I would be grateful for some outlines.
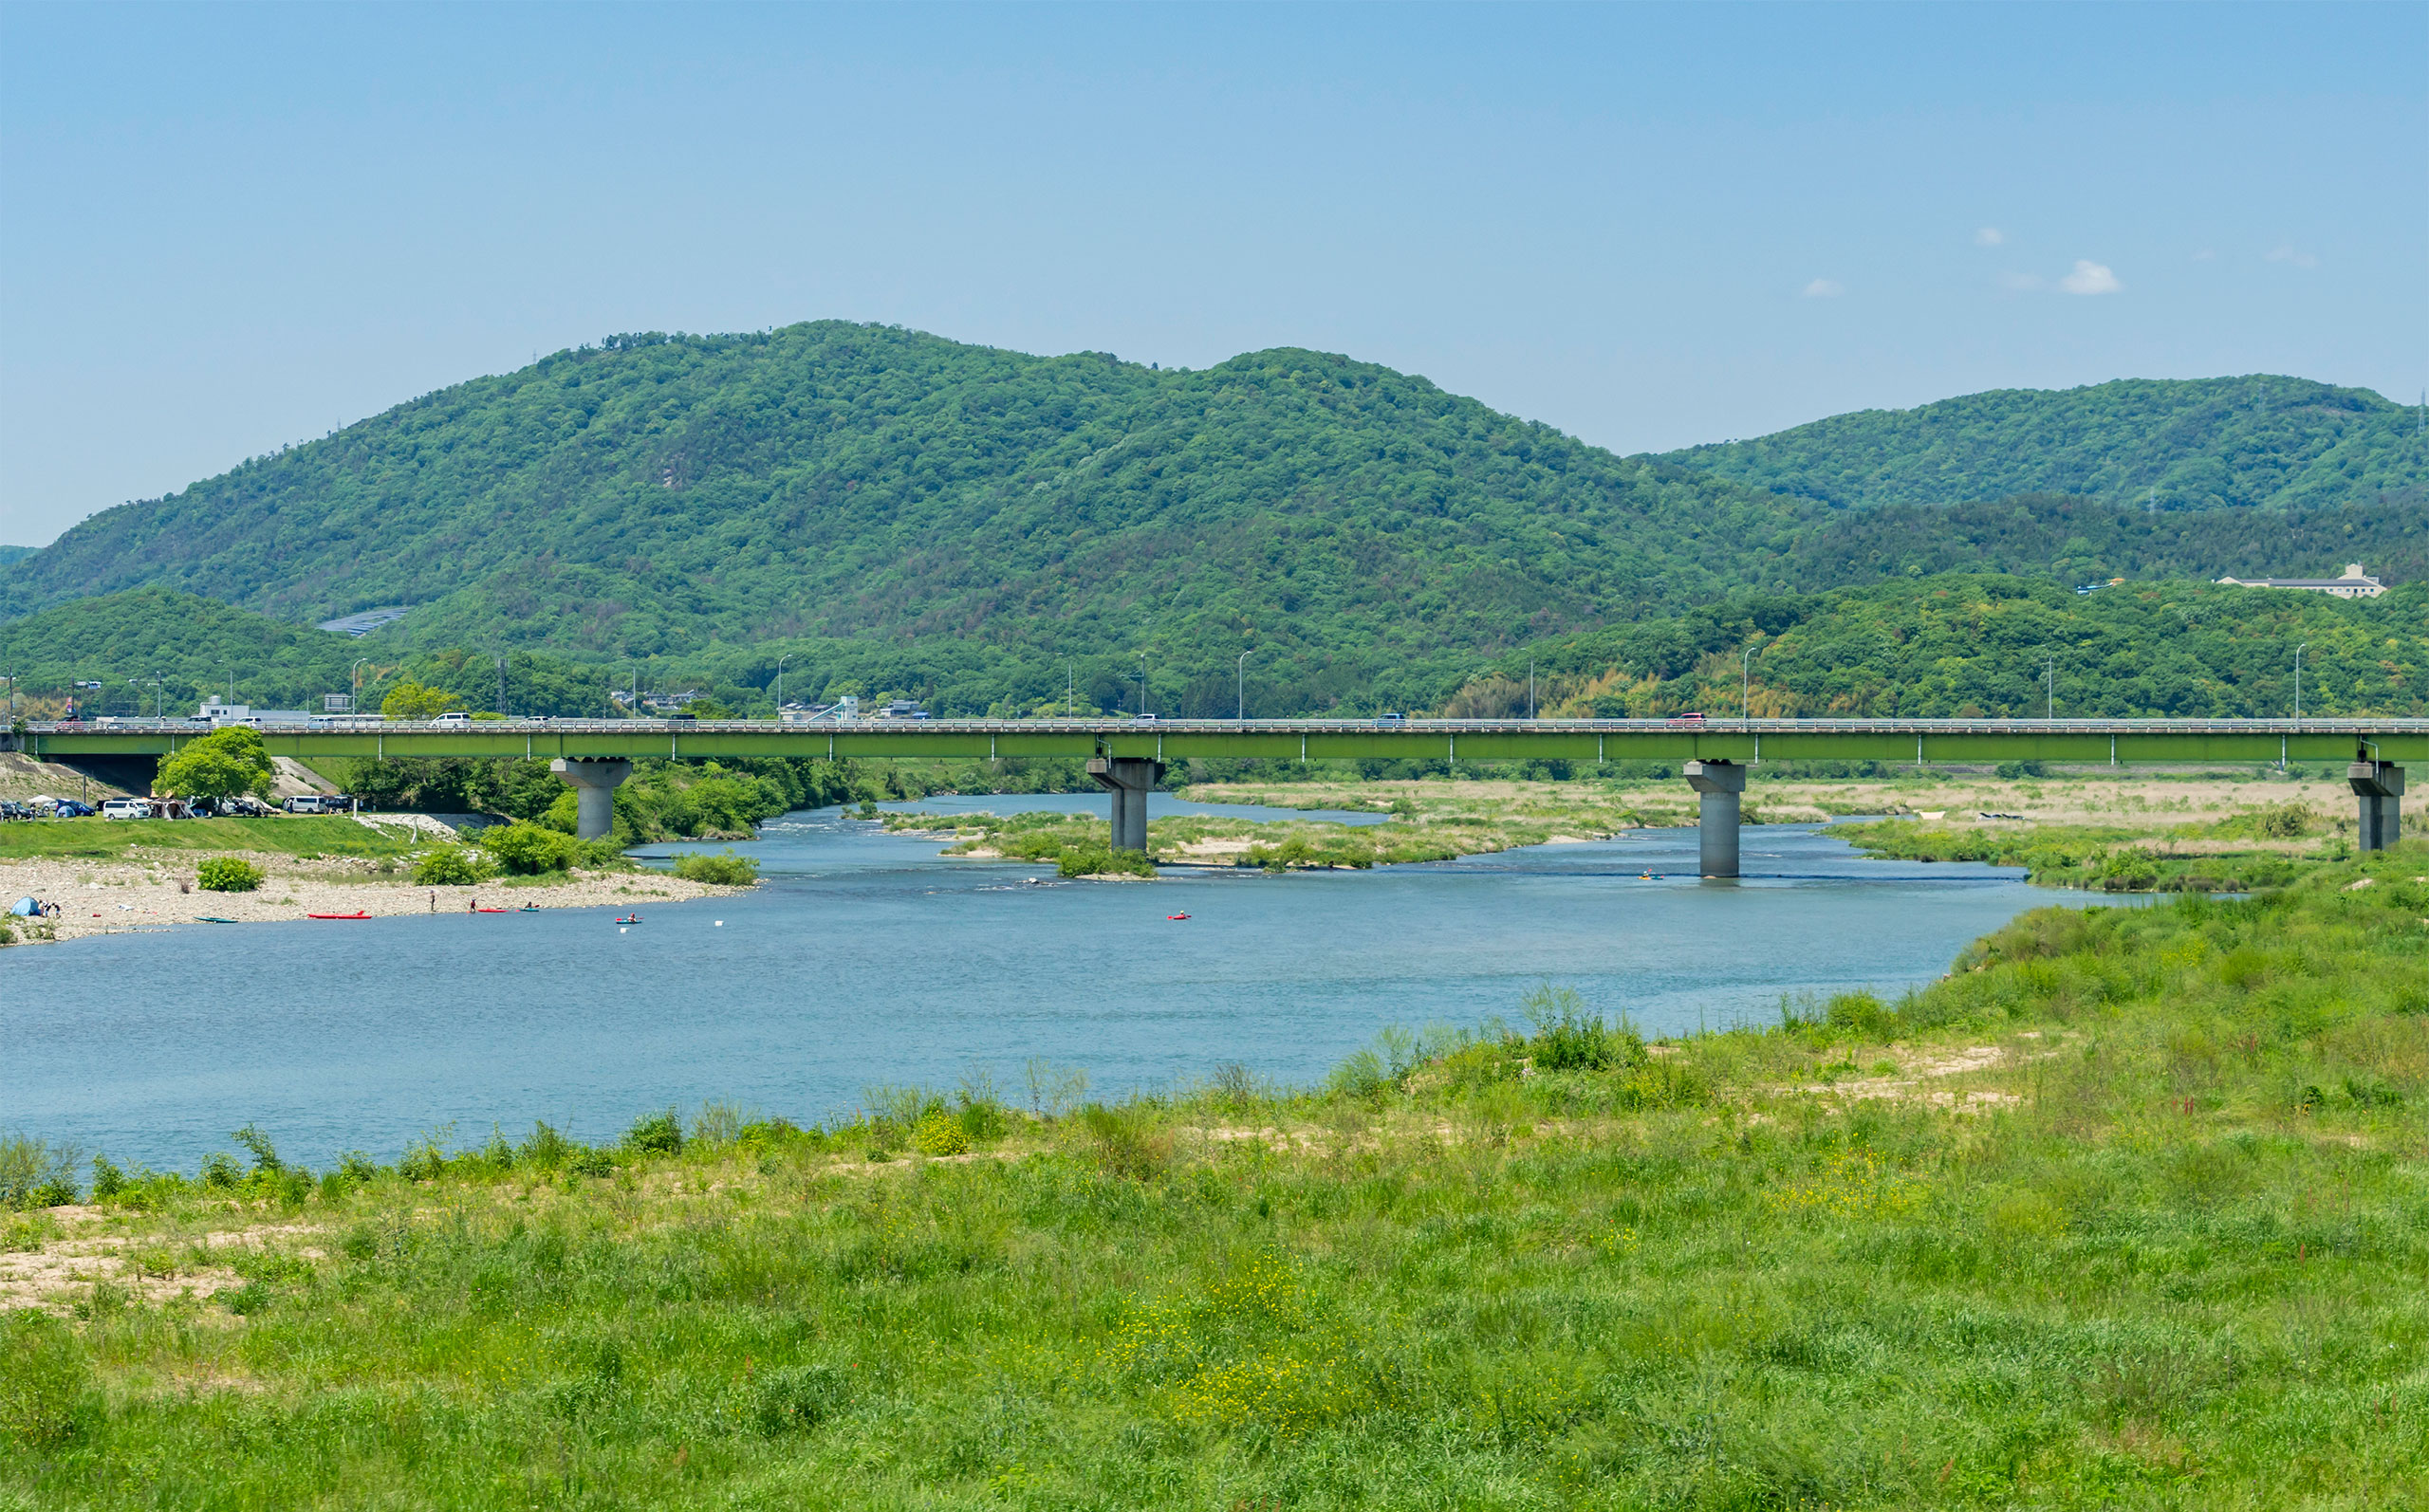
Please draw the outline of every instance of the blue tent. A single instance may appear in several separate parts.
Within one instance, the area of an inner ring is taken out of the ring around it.
[[[39,915],[41,906],[36,899],[30,896],[21,898],[9,912],[13,916],[22,916],[30,917]]]

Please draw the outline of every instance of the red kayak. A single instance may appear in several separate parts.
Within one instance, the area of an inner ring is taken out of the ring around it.
[[[1190,919],[1191,915],[1186,913],[1180,913],[1166,915],[1168,921],[1185,921]]]
[[[366,911],[349,913],[307,913],[306,917],[313,919],[367,919],[373,917]]]

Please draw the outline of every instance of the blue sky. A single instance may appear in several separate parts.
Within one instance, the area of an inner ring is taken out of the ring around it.
[[[2429,369],[2429,6],[1995,5],[1396,8],[86,7],[16,4],[0,16],[0,542],[39,544],[93,509],[162,492],[440,386],[619,330],[738,330],[827,317],[896,323],[970,341],[1199,367],[1262,346],[1308,345],[1386,363],[1622,452],[1750,435],[1853,408],[1908,405],[1987,388],[2274,371],[2416,396]]]

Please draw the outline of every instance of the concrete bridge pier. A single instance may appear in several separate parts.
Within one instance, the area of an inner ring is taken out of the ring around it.
[[[2364,852],[2389,848],[2400,840],[2400,805],[2404,784],[2404,770],[2397,764],[2359,759],[2348,766],[2348,782],[2357,798],[2359,812],[2358,848]]]
[[[577,759],[558,758],[551,761],[549,768],[575,788],[578,802],[577,837],[584,840],[611,838],[614,827],[613,791],[632,773],[631,762],[624,759]]]
[[[1147,796],[1165,772],[1165,764],[1149,758],[1126,757],[1097,757],[1087,762],[1088,774],[1112,793],[1112,849],[1144,854],[1147,850]]]
[[[1740,876],[1740,845],[1741,798],[1747,780],[1747,767],[1726,761],[1690,761],[1683,769],[1688,782],[1700,796],[1699,847],[1701,876],[1708,877],[1734,878]]]

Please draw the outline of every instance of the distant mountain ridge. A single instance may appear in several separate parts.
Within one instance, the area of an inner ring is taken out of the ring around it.
[[[1981,568],[2070,578],[2322,572],[2360,559],[2398,581],[2429,571],[2418,416],[2373,395],[2283,378],[2119,383],[2056,393],[2002,390],[1908,411],[1848,415],[1750,442],[1627,459],[1375,364],[1294,348],[1252,353],[1201,371],[1156,370],[1094,353],[1042,359],[883,326],[820,323],[735,337],[626,336],[445,389],[167,496],[102,512],[0,573],[0,618],[139,588],[169,589],[306,625],[389,604],[412,608],[360,644],[383,656],[452,647],[539,651],[580,661],[692,666],[752,686],[783,657],[808,685],[928,688],[1032,701],[1073,685],[1110,705],[1143,675],[1159,699],[1209,710],[1263,682],[1268,708],[1323,709],[1353,696],[1414,702],[1481,656],[1749,592],[1798,592]],[[75,632],[118,648],[119,620]]]
[[[417,607],[377,636],[420,645],[505,643],[602,657],[695,655],[715,647],[859,636],[1018,647],[1041,665],[1082,653],[1230,665],[1246,649],[1317,679],[1530,638],[1722,591],[1747,579],[1748,544],[1771,539],[1808,507],[1725,481],[1610,453],[1370,363],[1289,348],[1248,355],[1201,372],[1159,371],[1095,354],[1042,360],[891,328],[827,323],[737,338],[630,337],[448,389],[167,497],[102,512],[0,576],[0,612],[16,613],[137,585],[166,585],[306,624],[385,603]]]
[[[2061,391],[1999,390],[1953,398],[1909,410],[1854,412],[1749,440],[1696,446],[1662,454],[1663,461],[1842,508],[1959,504],[2030,494],[2060,495],[2172,509],[2244,507],[2289,509],[2372,502],[2383,495],[2420,499],[2429,472],[2429,444],[2420,412],[2372,393],[2289,378],[2256,375],[2201,380],[2123,380]]]

